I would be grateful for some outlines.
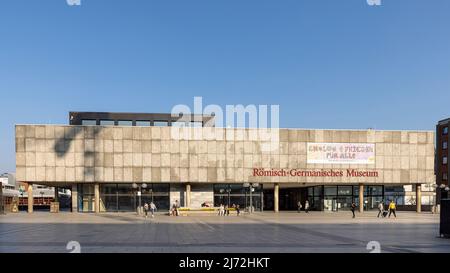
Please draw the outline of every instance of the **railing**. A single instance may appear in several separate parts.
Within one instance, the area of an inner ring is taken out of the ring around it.
[[[53,200],[56,200],[52,197],[34,197],[33,204],[35,206],[50,206],[50,203],[55,201]],[[20,197],[19,200],[19,206],[28,206],[28,198],[26,197]]]

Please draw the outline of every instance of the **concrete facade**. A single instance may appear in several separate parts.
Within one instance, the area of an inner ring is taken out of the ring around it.
[[[201,207],[202,202],[214,200],[212,185],[218,183],[233,183],[256,182],[264,184],[300,185],[399,185],[434,184],[435,134],[431,131],[331,130],[280,129],[270,131],[276,134],[276,140],[262,137],[264,129],[230,129],[206,127],[201,128],[147,127],[36,125],[16,125],[16,171],[18,181],[55,186],[72,186],[76,184],[88,183],[96,185],[96,197],[98,193],[98,184],[107,183],[171,183],[170,203],[179,200],[182,206]],[[360,143],[375,144],[375,163],[360,165],[336,164],[307,164],[307,143]],[[378,177],[313,177],[298,176],[274,177],[254,176],[254,168],[275,169],[319,170],[328,169],[345,171],[350,168],[359,171],[377,171]],[[275,212],[279,208],[276,201]],[[96,202],[96,211],[100,210]]]
[[[371,130],[359,131],[333,130],[279,130],[279,142],[267,142],[250,139],[249,135],[259,132],[255,129],[189,128],[205,138],[192,140],[179,140],[172,138],[170,127],[112,127],[90,126],[16,125],[16,163],[18,180],[32,183],[55,184],[122,182],[149,182],[234,183],[251,182],[274,183],[318,183],[322,184],[343,183],[368,183],[403,184],[434,183],[434,131],[375,131]],[[376,163],[372,165],[357,165],[307,164],[306,147],[308,142],[365,143],[374,143],[376,147]],[[359,177],[323,178],[319,177],[253,177],[253,168],[279,169],[284,168],[304,170],[338,169],[377,170],[380,176],[371,179]],[[262,145],[277,145],[270,151],[263,151]]]

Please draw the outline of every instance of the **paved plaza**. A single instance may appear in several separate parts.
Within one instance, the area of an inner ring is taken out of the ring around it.
[[[57,252],[68,253],[66,247],[69,241],[78,241],[81,246],[81,252],[86,253],[98,252],[105,253],[130,252],[135,253],[265,253],[368,253],[367,244],[372,240],[380,243],[382,252],[391,253],[414,253],[421,252],[450,253],[450,240],[438,238],[439,224],[439,216],[426,213],[398,212],[398,218],[377,219],[376,212],[359,213],[356,219],[352,219],[349,212],[332,213],[314,212],[308,214],[302,213],[287,212],[276,214],[272,212],[256,213],[251,215],[223,217],[217,216],[187,216],[173,217],[158,215],[153,219],[145,219],[132,213],[117,214],[113,213],[97,214],[66,213],[52,214],[45,212],[37,212],[33,214],[24,213],[0,215],[0,252]]]

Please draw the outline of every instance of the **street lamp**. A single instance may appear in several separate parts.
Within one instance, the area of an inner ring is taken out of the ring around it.
[[[227,188],[226,191],[228,194],[228,207],[230,207],[231,203],[230,205],[231,200],[230,202],[231,197],[230,196],[231,192],[231,188]]]
[[[137,212],[139,216],[140,214],[140,210],[141,202],[140,204],[141,198],[140,191],[138,190],[137,194],[139,198],[139,204],[137,208]],[[133,189],[136,190],[140,187],[135,183],[133,183],[132,186]]]
[[[154,203],[153,193],[153,189],[149,189],[149,191],[151,195],[151,202]]]
[[[138,188],[138,192],[137,192],[139,200],[138,213],[140,216],[142,213],[142,189],[145,189],[149,186],[145,183],[141,184],[141,186],[139,186],[135,183],[133,183],[133,188]]]
[[[225,189],[220,189],[219,191],[221,195],[220,196],[221,204],[219,205],[223,205],[223,195],[225,191]]]
[[[436,213],[436,193],[438,187],[439,189],[439,185],[438,185],[434,183],[429,183],[431,184],[427,184],[428,188],[428,190],[433,192],[434,190],[435,196],[431,196],[432,198],[432,203],[431,201],[432,208],[432,212],[433,214]]]
[[[142,189],[139,198],[139,206],[141,207],[141,211],[142,213],[141,201],[142,191],[146,191],[144,190],[149,186],[145,183],[144,182],[141,186]]]
[[[242,185],[246,188],[249,188],[250,196],[250,206],[249,213],[252,213],[253,211],[253,196],[252,194],[255,189],[255,188],[259,187],[259,183],[245,183]]]

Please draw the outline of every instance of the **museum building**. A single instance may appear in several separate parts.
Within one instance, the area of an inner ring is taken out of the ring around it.
[[[16,145],[16,170],[17,180],[26,184],[28,193],[28,212],[33,210],[33,184],[71,189],[72,212],[118,212],[135,211],[140,202],[154,202],[160,210],[168,210],[177,199],[184,208],[197,209],[205,206],[238,205],[242,208],[266,211],[295,210],[299,201],[304,205],[307,200],[313,210],[330,211],[347,210],[354,201],[361,211],[375,209],[379,203],[394,200],[400,209],[417,210],[429,210],[435,201],[435,133],[431,131],[390,131],[366,129],[362,130],[215,128],[214,116],[200,115],[182,116],[167,114],[71,112],[69,116],[69,125],[16,125],[15,131]]]

